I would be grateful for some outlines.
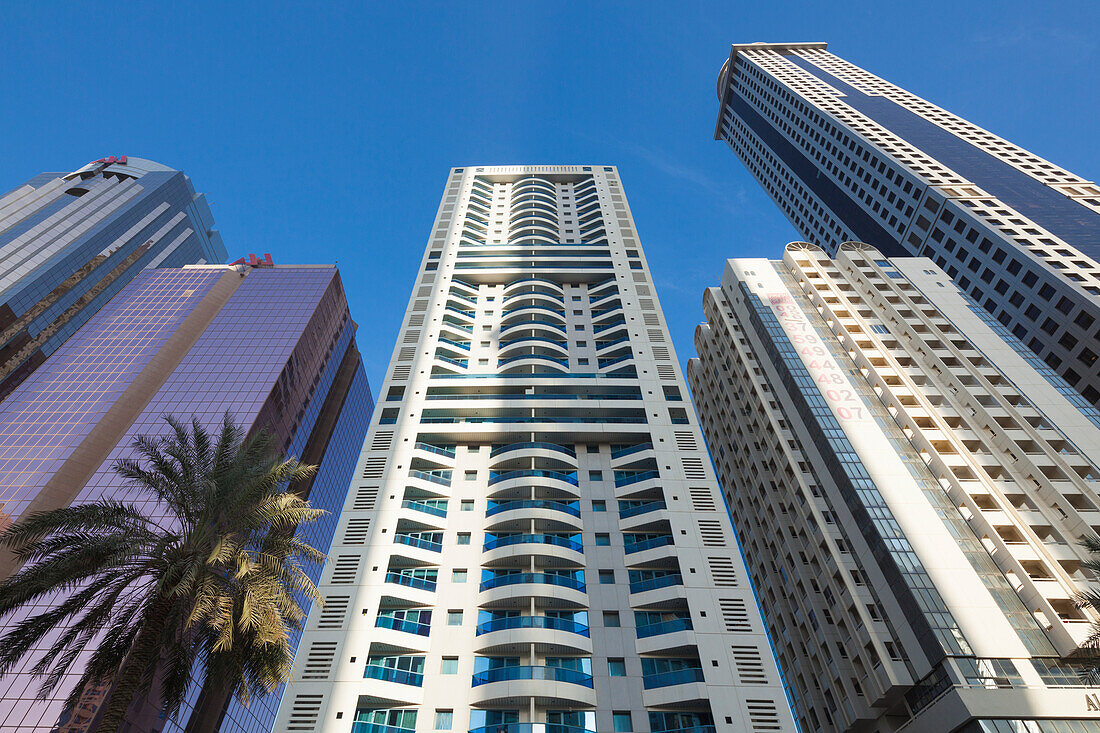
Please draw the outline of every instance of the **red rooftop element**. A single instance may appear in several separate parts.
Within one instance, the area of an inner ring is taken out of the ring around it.
[[[270,253],[265,253],[263,259],[258,258],[256,254],[248,254],[247,259],[243,257],[229,264],[232,265],[242,265],[247,264],[256,267],[269,267],[274,265],[272,258]]]
[[[127,165],[127,158],[126,154],[121,156],[112,156],[105,158],[103,158],[93,161],[93,163],[113,164],[118,164]]]

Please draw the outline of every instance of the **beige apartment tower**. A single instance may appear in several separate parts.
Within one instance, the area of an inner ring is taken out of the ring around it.
[[[705,322],[696,332],[697,357],[687,367],[695,402],[804,731],[1019,733],[1082,733],[1100,730],[1100,689],[1082,684],[1080,659],[1095,616],[1075,603],[1075,596],[1094,580],[1084,569],[1079,537],[1100,531],[1100,414],[928,258],[887,258],[867,244],[842,243],[834,260],[813,244],[788,244],[782,260],[737,259],[727,262],[721,285],[704,293]]]
[[[485,733],[761,733],[796,729],[760,615],[688,396],[616,169],[602,166],[461,167],[451,171],[419,271],[320,587],[325,603],[309,617],[275,728],[298,733],[427,733],[434,730]]]

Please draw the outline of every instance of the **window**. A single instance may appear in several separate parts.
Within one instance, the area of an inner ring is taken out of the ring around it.
[[[473,481],[477,479],[477,470],[468,470],[464,472],[464,480]]]
[[[469,453],[478,453],[480,450],[480,445],[475,445],[467,447],[467,451]]]
[[[606,512],[606,501],[602,500],[592,500],[592,512]]]
[[[606,570],[602,569],[598,571],[599,583],[602,584],[614,584],[615,580],[614,574],[614,570]]]
[[[474,500],[465,499],[460,501],[460,511],[474,511]]]
[[[458,674],[458,657],[443,657],[441,664],[441,674],[449,675]]]
[[[602,481],[602,472],[600,471],[594,470],[589,472],[589,481]]]
[[[598,445],[586,445],[586,453],[591,454],[597,454],[601,451]]]
[[[625,661],[623,658],[608,658],[608,670],[609,676],[615,677],[616,676],[626,676]]]
[[[616,611],[605,611],[603,614],[603,626],[609,628],[616,628],[621,626],[620,614]]]
[[[587,358],[578,358],[577,361],[578,365],[588,365],[589,363],[589,359]]]
[[[461,626],[463,621],[463,610],[455,610],[453,609],[448,611],[447,618],[447,626]]]
[[[595,546],[610,546],[610,537],[608,533],[595,533]]]
[[[632,726],[631,716],[629,711],[613,711],[613,729],[615,733],[631,733],[633,729]]]
[[[470,545],[471,541],[471,533],[458,533],[457,538],[457,545]]]
[[[451,730],[452,726],[453,714],[453,710],[436,710],[435,715],[434,730]]]

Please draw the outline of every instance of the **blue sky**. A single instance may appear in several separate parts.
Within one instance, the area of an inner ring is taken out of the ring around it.
[[[70,170],[108,154],[144,156],[187,170],[198,189],[207,193],[231,257],[271,251],[277,263],[338,261],[359,330],[359,342],[374,389],[380,386],[449,167],[474,164],[591,163],[618,165],[681,361],[691,357],[703,287],[716,283],[726,257],[777,256],[796,233],[728,149],[711,139],[716,115],[715,78],[732,42],[824,40],[830,50],[1092,180],[1100,179],[1097,78],[1100,13],[1092,3],[950,2],[725,2],[360,3],[344,5],[193,1],[184,3],[6,3],[0,10],[0,138],[3,142],[2,191],[44,170]]]

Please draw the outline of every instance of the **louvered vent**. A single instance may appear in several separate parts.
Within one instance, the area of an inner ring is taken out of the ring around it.
[[[676,376],[674,367],[671,365],[661,365],[659,363],[656,367],[659,378],[665,380],[675,380]]]
[[[413,312],[422,312],[426,310],[428,306],[429,301],[426,299],[418,299],[414,301],[413,308]],[[423,289],[428,292],[424,294],[429,294],[432,288],[428,287]]]
[[[639,296],[647,296],[651,295],[651,291],[649,285],[640,284],[636,286],[636,291]]]
[[[660,326],[658,316],[654,313],[643,313],[643,321],[646,326]]]
[[[395,380],[403,381],[408,379],[410,375],[411,369],[411,365],[398,365],[393,368],[392,377]]]
[[[343,544],[348,545],[361,545],[366,544],[366,540],[369,533],[370,518],[353,518],[348,520],[345,531]]]
[[[653,300],[649,298],[640,298],[639,301],[639,305],[642,310],[650,311],[655,310],[655,306]]]
[[[350,596],[329,596],[324,599],[324,607],[318,619],[317,627],[320,629],[339,629],[343,627],[345,616],[350,600]]]
[[[425,298],[430,296],[432,288],[429,286],[425,287],[420,287],[417,293],[417,298]]]
[[[330,584],[353,584],[356,582],[360,561],[360,556],[356,554],[354,555],[338,555],[334,564],[332,576]]]
[[[317,694],[300,694],[295,696],[292,705],[289,719],[286,730],[303,733],[312,733],[316,728],[319,718],[319,712],[324,696]]]
[[[369,510],[374,508],[377,499],[379,487],[359,487],[356,492],[352,510]]]
[[[732,558],[727,556],[708,556],[707,559],[710,570],[713,583],[716,587],[737,587],[738,583],[737,575]]]
[[[689,480],[705,479],[706,475],[701,458],[683,457],[681,459],[685,476]]]
[[[694,433],[691,431],[675,431],[674,433],[676,446],[678,450],[697,450],[697,445]]]
[[[371,457],[366,460],[362,474],[362,479],[376,479],[381,478],[384,472],[387,456],[381,456],[379,457]]]
[[[652,346],[653,357],[658,360],[662,360],[666,361],[670,359],[670,353],[668,347],[662,346]]]
[[[424,314],[418,314],[416,315],[410,315],[408,325],[412,327],[422,327],[424,322]]]
[[[753,631],[744,599],[719,599],[719,604],[726,630],[731,632],[750,633]]]
[[[648,335],[651,342],[662,343],[666,341],[663,331],[658,328],[656,329],[648,329]]]
[[[712,494],[710,488],[690,488],[689,491],[693,507],[695,511],[716,511],[716,505]]]
[[[435,273],[428,273],[422,278],[421,283],[426,284],[433,282],[435,277]]]
[[[420,339],[420,335],[421,331],[418,329],[410,329],[405,331],[403,338],[403,343],[408,344],[416,344]]]
[[[401,361],[407,361],[411,360],[415,357],[416,349],[415,347],[403,347],[399,350],[398,359]]]
[[[371,445],[371,450],[389,450],[394,433],[393,431],[378,431],[373,438]]]
[[[316,641],[311,644],[302,670],[301,679],[306,680],[324,680],[328,678],[332,668],[338,642],[332,641]]]
[[[647,280],[646,273],[636,271],[632,273],[633,279],[635,283],[645,283]]]
[[[761,732],[778,731],[782,730],[774,701],[747,699],[746,704],[753,733]]]
[[[737,672],[740,683],[749,685],[768,684],[768,680],[761,655],[760,650],[754,646],[747,646],[733,645],[732,651]]]
[[[698,525],[704,546],[726,547],[725,535],[720,521],[711,519],[698,519]]]

